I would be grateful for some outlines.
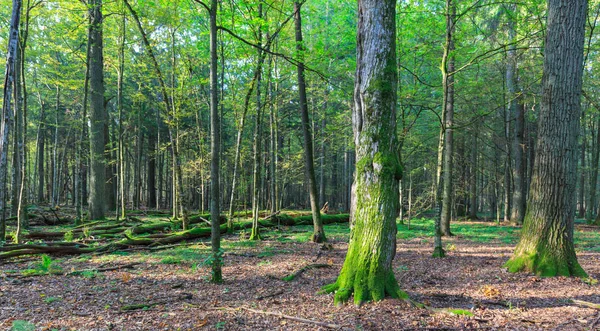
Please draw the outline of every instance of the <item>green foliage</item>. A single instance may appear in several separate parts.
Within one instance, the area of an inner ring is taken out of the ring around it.
[[[64,237],[64,241],[68,242],[72,242],[74,238],[73,232],[72,230],[68,230],[70,231],[65,232]]]
[[[44,254],[41,257],[41,261],[33,265],[33,268],[21,270],[21,274],[25,276],[40,275],[56,273],[62,273],[62,268],[58,265],[56,263],[50,256]]]
[[[474,316],[474,315],[471,311],[463,309],[449,309],[448,312],[453,315],[464,316]]]
[[[36,326],[32,323],[24,320],[14,320],[11,327],[10,331],[34,331],[36,330]]]
[[[43,299],[46,304],[51,304],[51,303],[60,301],[63,299],[56,297],[47,297]]]

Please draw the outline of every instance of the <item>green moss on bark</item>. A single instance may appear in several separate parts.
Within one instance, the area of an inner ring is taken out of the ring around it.
[[[441,247],[435,247],[433,252],[432,257],[437,258],[442,258],[446,256],[444,249]]]
[[[583,278],[587,277],[587,274],[580,265],[575,257],[568,258],[562,257],[557,257],[549,252],[547,249],[540,249],[535,253],[521,253],[512,257],[512,258],[503,265],[512,273],[521,272],[530,272],[542,277],[567,276],[581,277]]]

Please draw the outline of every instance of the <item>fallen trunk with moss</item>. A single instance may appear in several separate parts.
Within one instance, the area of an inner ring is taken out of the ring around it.
[[[190,218],[190,222],[198,226],[185,231],[170,231],[172,222],[161,222],[145,224],[128,227],[126,223],[112,224],[105,222],[96,222],[88,229],[88,233],[101,233],[117,237],[119,239],[94,247],[78,242],[51,241],[47,238],[62,240],[68,231],[50,233],[42,239],[47,240],[42,243],[33,244],[7,245],[0,248],[0,261],[10,258],[28,255],[44,254],[53,255],[72,255],[92,253],[104,253],[134,247],[146,247],[151,248],[179,243],[179,242],[210,238],[211,230],[208,223],[209,215],[197,215]],[[266,228],[275,227],[279,225],[293,226],[298,225],[312,225],[312,219],[310,215],[306,216],[293,217],[283,214],[268,219],[259,221],[260,226]],[[323,215],[323,224],[342,223],[348,223],[350,215],[344,214],[337,215]],[[252,221],[242,221],[234,224],[234,228],[238,230],[252,228]],[[220,220],[220,228],[222,234],[227,232],[226,220],[223,216]],[[83,227],[77,227],[70,231],[79,234],[83,233]]]

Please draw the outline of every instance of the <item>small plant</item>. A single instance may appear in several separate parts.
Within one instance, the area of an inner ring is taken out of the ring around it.
[[[64,241],[68,242],[72,242],[74,238],[73,232],[72,230],[68,230],[70,231],[65,232],[64,237]]]
[[[50,304],[54,302],[60,301],[63,299],[56,297],[46,297],[44,300],[44,301],[46,304]]]
[[[594,285],[598,284],[598,280],[592,277],[586,277],[588,278],[583,278],[582,281],[587,284],[590,285],[594,286]]]
[[[217,330],[221,330],[225,328],[226,322],[222,321],[220,321],[216,323],[215,327]]]
[[[27,321],[23,320],[14,320],[11,327],[10,331],[33,331],[37,328],[36,327],[35,325]]]
[[[159,262],[162,264],[177,264],[181,263],[181,259],[177,257],[169,256],[168,256],[164,258]]]
[[[91,236],[91,229],[88,227],[84,227],[83,230],[83,234],[86,239],[89,239]]]
[[[269,260],[265,260],[261,261],[256,265],[260,267],[261,266],[271,265],[273,263]]]
[[[448,243],[446,246],[446,251],[454,251],[456,250],[456,246],[453,244]]]
[[[474,316],[474,315],[471,311],[463,309],[451,309],[450,308],[449,313],[453,315],[464,316]]]
[[[96,270],[85,270],[80,273],[80,274],[82,277],[90,279],[97,277],[98,273]]]

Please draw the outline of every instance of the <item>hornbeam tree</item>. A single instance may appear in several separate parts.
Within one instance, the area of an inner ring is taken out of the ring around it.
[[[512,272],[525,271],[544,276],[587,276],[577,260],[573,242],[575,206],[575,198],[577,159],[577,144],[580,127],[584,37],[587,0],[548,0],[547,29],[542,85],[543,93],[538,124],[538,136],[532,180],[522,234],[513,256],[505,265]]]
[[[346,302],[354,293],[354,301],[357,305],[370,300],[376,301],[381,300],[387,295],[396,298],[406,298],[406,294],[401,291],[392,269],[392,261],[396,252],[396,218],[399,208],[399,184],[402,174],[396,131],[396,99],[397,93],[395,0],[358,0],[357,64],[354,91],[353,126],[356,154],[356,168],[351,209],[352,226],[349,246],[345,261],[337,281],[323,288],[323,292],[335,292],[334,303],[339,304]]]

